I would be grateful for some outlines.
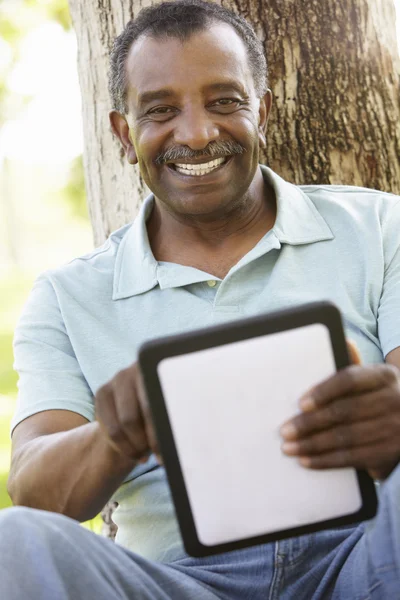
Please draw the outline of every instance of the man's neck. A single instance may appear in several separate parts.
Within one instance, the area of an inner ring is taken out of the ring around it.
[[[247,199],[237,210],[219,219],[211,220],[182,219],[164,211],[156,199],[152,213],[147,223],[147,228],[151,247],[156,260],[175,263],[200,269],[222,279],[237,262],[254,247],[273,226],[276,218],[276,201],[273,189],[269,184],[263,181],[255,197]]]

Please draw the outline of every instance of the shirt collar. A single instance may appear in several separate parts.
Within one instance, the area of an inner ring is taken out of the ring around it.
[[[271,184],[276,194],[277,208],[277,217],[272,231],[273,231],[280,242],[292,245],[298,245],[311,243],[333,239],[334,235],[326,222],[308,196],[299,187],[284,180],[268,167],[261,165],[261,170],[265,180]]]
[[[163,289],[171,287],[177,287],[216,278],[197,269],[189,267],[165,265],[156,261],[152,252],[147,233],[146,222],[150,215],[154,202],[154,197],[151,193],[144,201],[137,216],[120,243],[116,256],[113,286],[113,301],[146,292],[158,285]],[[285,181],[273,171],[267,167],[261,166],[263,176],[272,186],[276,194],[277,206],[277,218],[271,233],[278,243],[276,247],[280,247],[282,243],[293,245],[306,244],[333,239],[334,235],[325,221],[306,194],[298,187]],[[267,247],[259,243],[256,247],[267,252]]]
[[[113,291],[113,300],[116,300],[143,293],[153,288],[158,284],[157,273],[158,264],[152,252],[147,233],[146,222],[149,217],[153,207],[154,197],[151,193],[144,201],[135,219],[120,243],[116,257],[114,272]]]

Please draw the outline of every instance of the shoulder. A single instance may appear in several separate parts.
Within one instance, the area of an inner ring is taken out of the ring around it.
[[[344,225],[348,223],[358,223],[364,226],[384,231],[389,222],[393,219],[398,223],[400,222],[400,196],[393,194],[373,189],[354,186],[334,185],[299,185],[299,189],[308,196],[322,216],[331,224]]]
[[[116,256],[118,250],[121,243],[132,227],[132,223],[129,223],[111,233],[104,243],[88,253],[75,258],[58,268],[57,271],[60,272],[69,268],[79,268],[79,265],[85,265],[93,267],[108,263],[112,263]]]
[[[390,193],[369,188],[355,186],[335,185],[302,185],[296,186],[301,190],[317,205],[322,205],[329,203],[345,208],[360,209],[373,211],[377,209],[384,211],[390,210],[400,203],[400,196]]]
[[[40,287],[44,293],[47,288],[47,292],[58,295],[66,292],[75,295],[77,291],[79,296],[84,295],[85,289],[93,293],[96,289],[100,287],[104,290],[108,287],[107,282],[111,285],[113,280],[116,257],[121,243],[132,227],[132,222],[111,233],[104,243],[86,254],[76,257],[68,262],[52,269],[49,269],[40,274],[35,283],[35,287]]]

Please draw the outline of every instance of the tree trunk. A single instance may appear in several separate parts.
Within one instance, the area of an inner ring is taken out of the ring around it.
[[[357,185],[400,193],[400,64],[395,31],[395,10],[393,0],[226,0],[222,0],[222,5],[229,6],[249,20],[264,43],[270,71],[270,84],[275,101],[269,124],[268,145],[262,160],[286,179],[295,183],[324,183]],[[78,42],[78,66],[83,102],[83,116],[85,145],[84,158],[88,204],[96,246],[102,243],[111,232],[134,218],[146,190],[137,168],[128,165],[118,142],[113,138],[108,121],[108,112],[111,107],[107,89],[108,56],[114,38],[140,9],[154,3],[149,0],[88,0],[69,0],[72,19]]]

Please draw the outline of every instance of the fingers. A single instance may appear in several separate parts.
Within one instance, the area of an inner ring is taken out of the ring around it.
[[[347,342],[347,346],[350,358],[350,360],[352,364],[361,365],[362,361],[361,359],[361,355],[354,341],[348,339]]]
[[[127,377],[116,376],[113,380],[101,388],[96,395],[96,418],[101,424],[109,439],[118,450],[131,458],[138,460],[148,452],[148,445],[144,431],[143,420],[139,408],[138,402],[136,401]]]
[[[283,425],[280,430],[284,440],[282,450],[289,456],[297,456],[303,466],[317,469],[347,467],[364,468],[374,477],[385,478],[400,461],[400,380],[398,370],[389,364],[366,366],[353,365],[342,370],[312,389],[300,402],[302,412]]]
[[[116,450],[128,456],[131,455],[130,442],[124,431],[120,426],[115,404],[113,400],[113,392],[111,386],[105,385],[99,389],[96,395],[95,412],[95,418],[100,424],[104,432]]]
[[[117,373],[114,378],[99,390],[96,395],[96,417],[112,444],[122,453],[140,462],[146,462],[150,452],[160,454],[144,389],[137,364],[134,365]]]
[[[337,468],[349,467],[366,469],[373,478],[384,479],[389,475],[399,462],[400,454],[399,440],[400,428],[400,418],[399,409],[397,412],[392,414],[381,413],[380,417],[371,420],[338,425],[313,434],[283,443],[281,448],[285,454],[292,457],[296,456],[301,464],[305,467],[316,469]]]
[[[353,365],[340,370],[331,377],[307,392],[300,400],[300,408],[305,411],[309,411],[329,403],[340,397],[350,396],[394,385],[398,385],[399,381],[398,376],[398,370],[394,366],[387,364],[362,366]]]
[[[316,455],[299,458],[299,462],[306,468],[319,469],[352,467],[358,469],[364,469],[369,471],[373,477],[372,473],[376,468],[377,478],[381,479],[388,475],[398,462],[398,458],[393,451],[393,457],[389,458],[388,453],[387,440],[374,444],[366,445],[353,448],[343,448],[339,450]],[[385,465],[384,470],[382,465]]]
[[[347,424],[375,419],[382,415],[387,415],[393,404],[393,409],[396,414],[399,410],[398,403],[389,390],[385,389],[365,394],[359,394],[356,396],[339,398],[326,405],[310,411],[301,412],[281,427],[281,434],[288,440],[295,440],[309,435],[313,433],[330,429],[336,425]]]
[[[142,376],[137,362],[134,366],[137,384],[138,396],[143,417],[147,439],[150,447],[152,451],[156,456],[159,463],[162,464],[162,460],[157,438],[156,436],[151,413],[145,390]]]
[[[364,421],[359,423],[346,424],[338,426],[326,431],[309,436],[309,437],[283,443],[282,448],[285,453],[292,456],[311,456],[333,452],[340,452],[344,449],[347,451],[364,446],[368,439],[368,445],[375,444],[379,444],[386,441],[390,444],[390,440],[396,432],[397,424],[388,424],[386,417],[379,420]]]

